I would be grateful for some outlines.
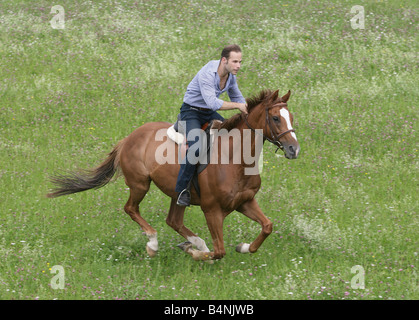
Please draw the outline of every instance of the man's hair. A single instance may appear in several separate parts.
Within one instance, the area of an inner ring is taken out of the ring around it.
[[[238,45],[234,44],[233,45],[229,45],[223,48],[221,55],[221,58],[225,57],[228,61],[231,52],[241,52],[241,48]]]

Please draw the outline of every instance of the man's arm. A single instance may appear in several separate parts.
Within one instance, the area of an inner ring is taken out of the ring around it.
[[[230,101],[234,102],[245,103],[246,101],[238,87],[237,81],[236,80],[236,76],[231,75],[232,79],[231,80],[231,84],[229,90],[228,88],[228,93],[230,100]]]
[[[216,97],[215,93],[215,89],[213,85],[214,80],[209,74],[203,73],[200,77],[198,81],[200,86],[201,94],[206,104],[214,111],[219,110],[225,110],[238,109],[242,112],[247,113],[247,108],[246,103],[236,102],[232,102],[224,101]]]
[[[225,110],[238,109],[242,112],[246,114],[248,113],[247,111],[247,107],[246,103],[242,103],[234,102],[223,101],[223,103],[220,109],[221,110]]]
[[[226,105],[222,104],[227,108],[224,110],[233,109],[238,109],[242,112],[246,114],[247,114],[247,108],[246,101],[238,87],[235,76],[231,75],[232,79],[231,87],[229,88],[228,93],[231,102],[223,102],[227,104]]]

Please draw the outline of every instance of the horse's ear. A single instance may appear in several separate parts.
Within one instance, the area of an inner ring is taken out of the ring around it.
[[[276,90],[271,96],[270,100],[273,102],[275,102],[278,98],[279,90]]]
[[[285,101],[285,104],[288,100],[291,94],[291,93],[290,89],[287,93],[288,94],[286,94],[281,98],[284,103]]]

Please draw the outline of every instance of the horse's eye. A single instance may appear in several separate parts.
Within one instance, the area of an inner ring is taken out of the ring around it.
[[[277,116],[273,116],[273,120],[277,122],[278,120],[279,122],[279,118]]]

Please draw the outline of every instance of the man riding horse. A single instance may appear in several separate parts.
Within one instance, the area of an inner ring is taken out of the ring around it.
[[[223,119],[216,110],[238,109],[242,111],[219,124],[219,131],[238,132],[237,139],[228,139],[229,143],[212,149],[211,159],[218,160],[209,164],[198,176],[199,194],[193,190],[189,193],[188,186],[196,168],[185,156],[186,164],[161,161],[159,151],[163,145],[174,147],[165,149],[167,159],[179,159],[179,146],[173,141],[157,139],[161,132],[168,138],[168,129],[174,124],[167,122],[148,122],[137,128],[129,135],[118,142],[105,160],[95,168],[79,171],[71,171],[51,177],[55,187],[47,196],[51,198],[103,187],[110,182],[120,169],[129,189],[129,198],[124,207],[125,212],[141,227],[148,239],[146,250],[150,257],[156,256],[158,249],[157,231],[144,218],[141,214],[139,206],[149,190],[151,181],[165,194],[171,198],[170,207],[166,220],[167,224],[188,241],[178,246],[196,260],[215,260],[223,258],[226,253],[223,237],[223,221],[233,211],[239,212],[261,225],[261,231],[253,242],[242,242],[236,247],[236,251],[242,253],[255,253],[272,232],[273,224],[263,212],[255,197],[261,186],[261,178],[259,173],[246,174],[246,170],[255,167],[255,163],[246,161],[251,154],[257,160],[262,152],[257,143],[268,141],[283,151],[286,159],[297,159],[300,149],[293,125],[293,116],[288,109],[288,101],[291,94],[290,90],[283,96],[278,95],[280,91],[262,90],[259,94],[245,100],[237,87],[236,76],[241,64],[241,52],[238,46],[232,45],[224,48],[221,59],[209,62],[204,68],[199,71],[188,87],[180,113],[181,124],[186,131],[189,147],[197,143],[201,144],[199,137],[197,142],[187,134],[194,129],[199,130],[204,123],[214,119]],[[199,205],[205,217],[212,240],[212,252],[207,246],[204,240],[184,225],[185,206],[190,204]],[[223,156],[218,152],[223,147],[228,155],[227,163],[219,163]],[[218,97],[227,90],[231,102],[222,101]],[[241,162],[234,161],[234,150],[240,150]],[[244,144],[249,152],[245,155]]]
[[[236,80],[236,76],[241,67],[242,57],[241,48],[237,45],[228,45],[222,51],[220,60],[214,60],[209,62],[202,68],[188,85],[180,112],[180,119],[186,127],[184,133],[186,137],[193,130],[200,129],[204,124],[213,120],[225,120],[216,110],[225,110],[238,109],[247,115],[247,110],[246,101],[239,89]],[[187,157],[185,157],[185,162],[181,164],[176,185],[175,191],[179,193],[177,201],[177,205],[182,206],[189,206],[191,198],[190,189],[190,183],[195,172],[196,164],[191,163]],[[223,92],[227,92],[231,101],[224,101],[218,98]],[[199,143],[199,139],[186,141],[189,149],[196,143]],[[200,148],[196,148],[198,154]]]

